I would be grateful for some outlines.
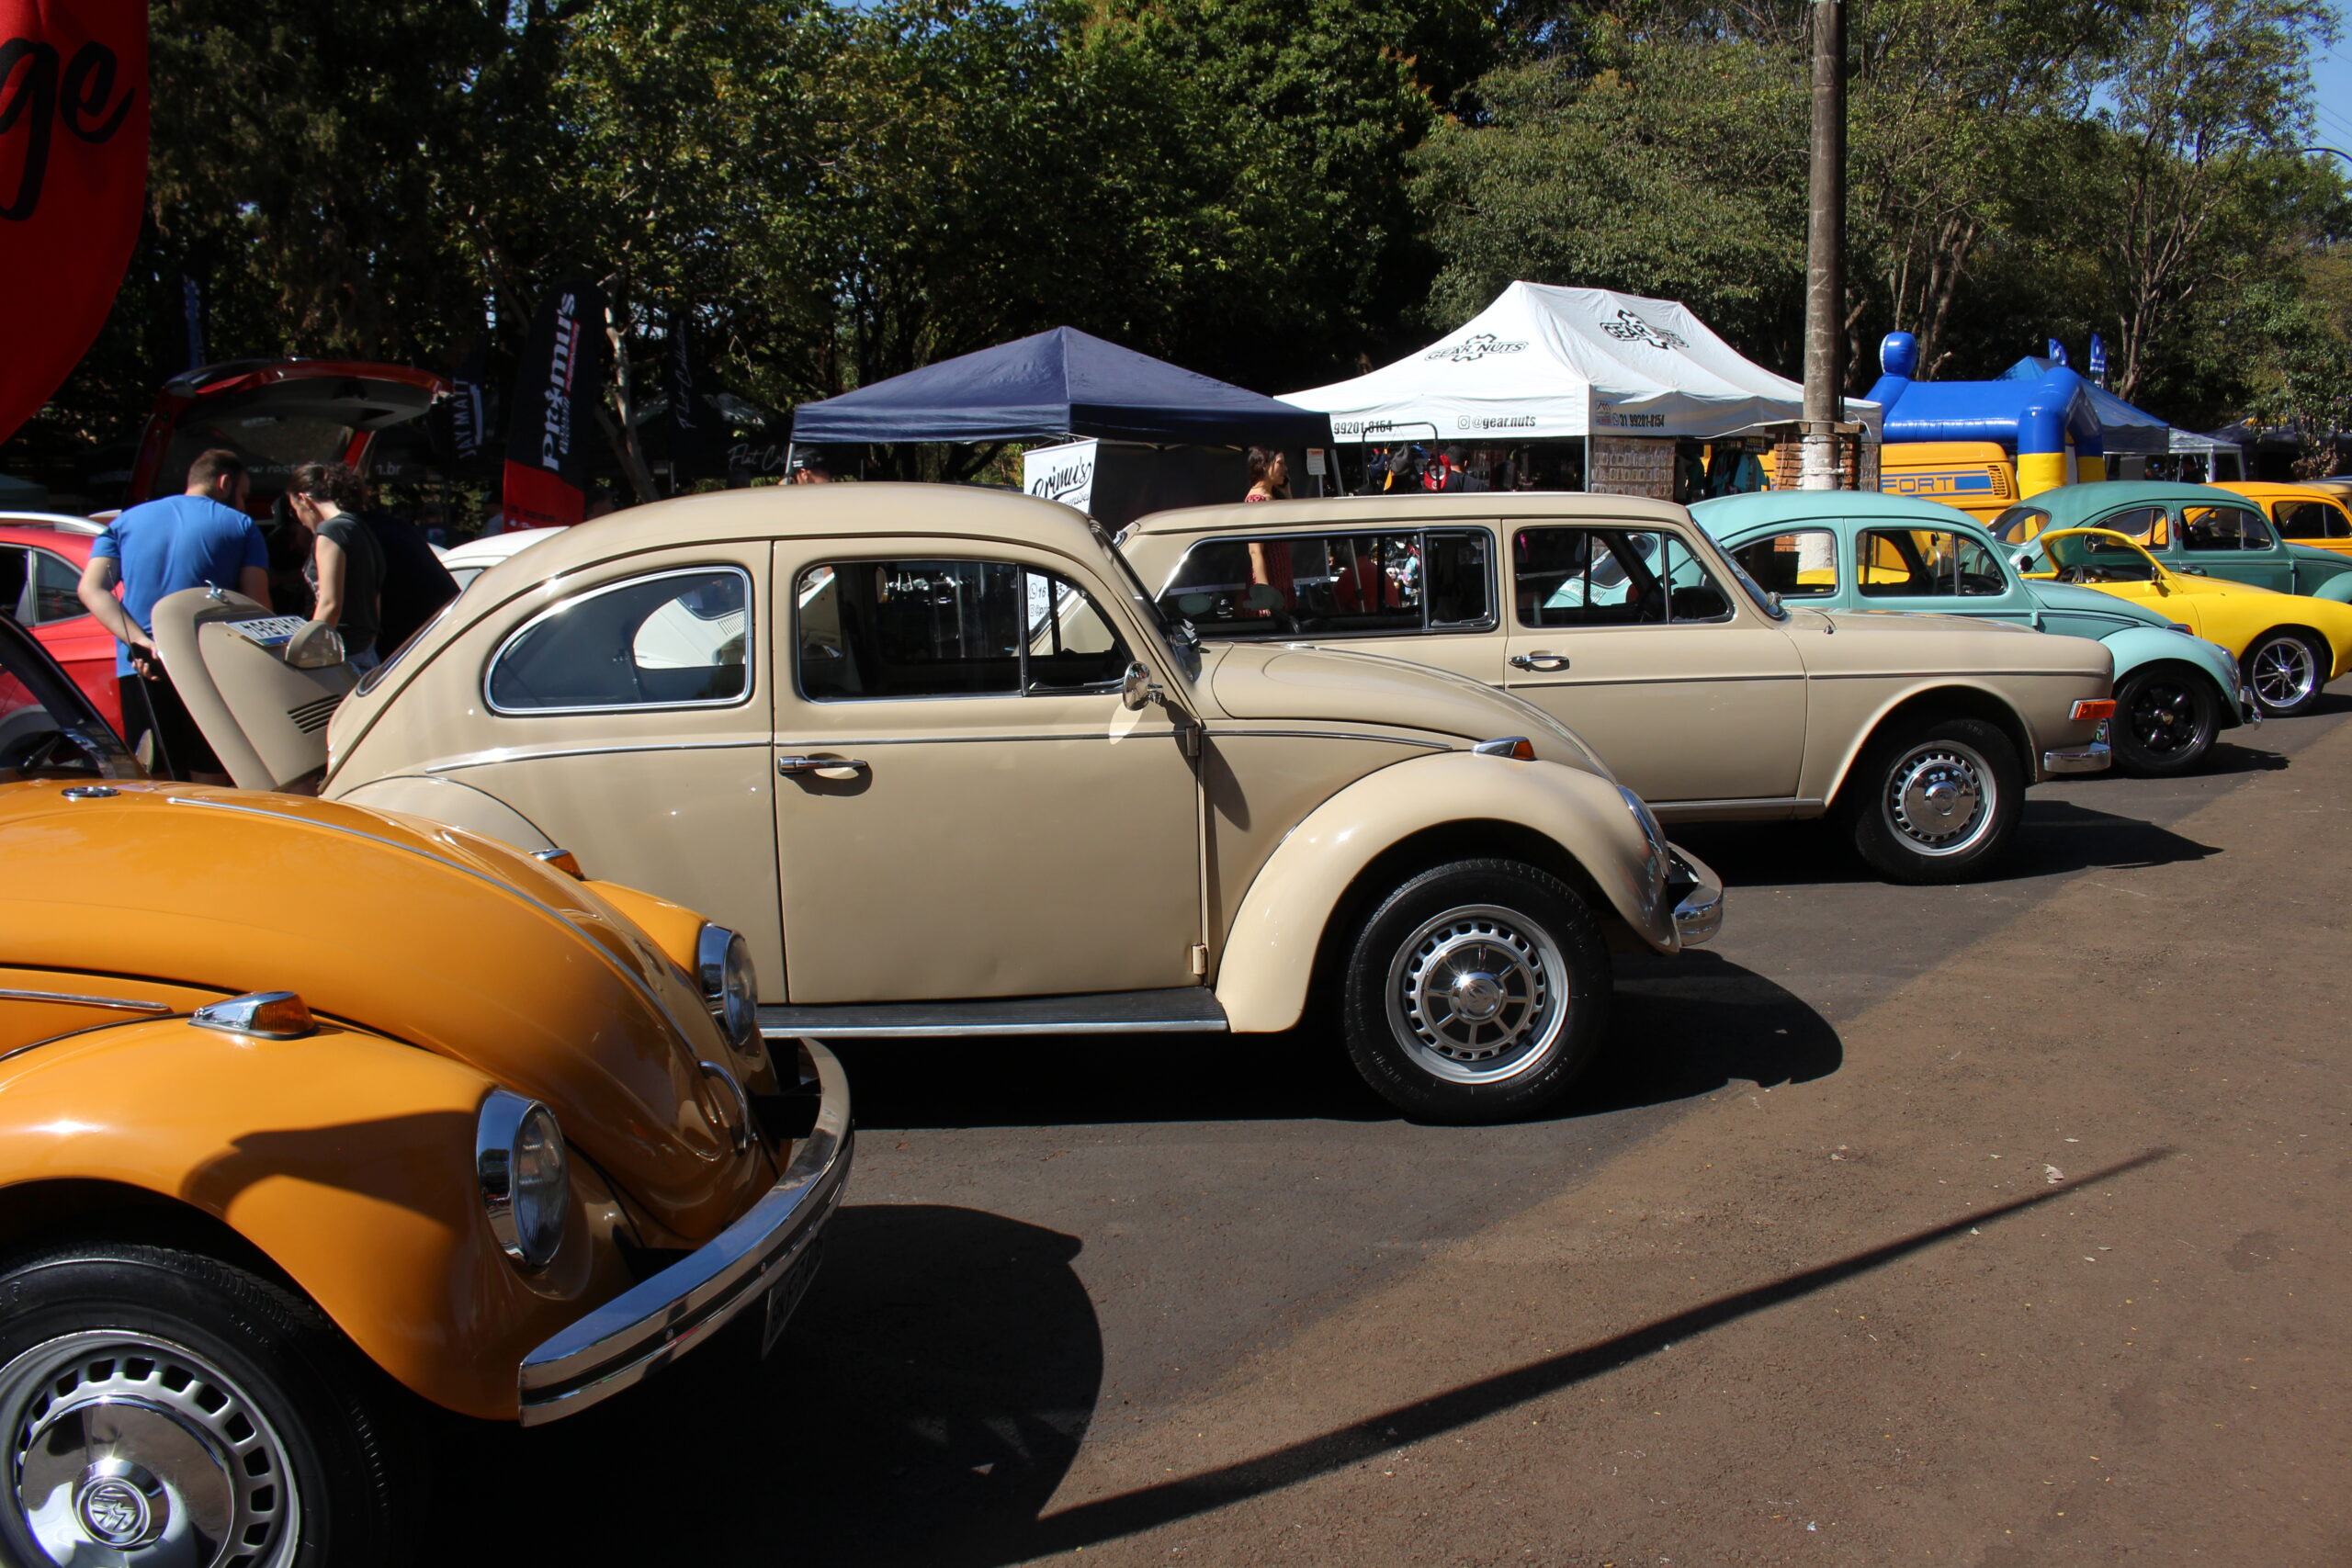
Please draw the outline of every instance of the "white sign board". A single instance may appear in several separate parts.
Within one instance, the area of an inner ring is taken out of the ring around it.
[[[1083,512],[1091,512],[1096,471],[1098,441],[1083,440],[1030,450],[1023,455],[1023,488],[1028,495],[1062,502]]]

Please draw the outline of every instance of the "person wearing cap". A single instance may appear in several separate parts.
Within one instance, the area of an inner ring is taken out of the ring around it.
[[[153,606],[171,593],[198,586],[236,590],[266,606],[270,604],[266,538],[243,508],[250,496],[250,474],[238,453],[223,448],[205,451],[191,464],[184,494],[142,502],[119,513],[96,538],[77,591],[81,603],[118,640],[117,670],[127,741],[135,750],[143,738],[153,736],[153,772],[186,782],[228,785],[231,782],[166,672],[152,635]]]
[[[817,484],[832,482],[833,476],[826,460],[821,454],[813,453],[794,457],[791,482],[795,484]]]

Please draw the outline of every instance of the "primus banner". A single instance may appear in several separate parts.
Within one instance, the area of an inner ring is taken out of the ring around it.
[[[0,440],[4,440],[41,407],[86,352],[112,306],[138,232],[143,205],[150,130],[146,0],[0,0],[0,299],[9,301],[12,318],[6,355],[0,356]]]

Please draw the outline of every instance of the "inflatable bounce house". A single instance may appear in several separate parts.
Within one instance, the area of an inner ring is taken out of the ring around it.
[[[1988,523],[2017,501],[2061,485],[2105,479],[2104,434],[2089,382],[2064,366],[2053,366],[2033,379],[1936,382],[1915,380],[1919,350],[1915,335],[1898,331],[1884,337],[1881,351],[1883,375],[1867,396],[1884,412],[1880,487],[1884,492],[1943,502]]]

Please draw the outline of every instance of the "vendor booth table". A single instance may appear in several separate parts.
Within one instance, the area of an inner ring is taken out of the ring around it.
[[[1114,529],[1150,511],[1239,500],[1250,486],[1243,448],[1261,446],[1286,452],[1295,486],[1313,493],[1310,477],[1333,439],[1329,417],[1177,367],[1066,326],[944,361],[794,410],[790,440],[798,446],[920,442],[972,443],[1047,441],[1060,445],[1025,454],[1024,489],[1074,504]]]
[[[1351,484],[1368,470],[1369,489],[1393,488],[1399,475],[1369,453],[1421,445],[1478,485],[1512,489],[1582,490],[1681,500],[1795,482],[1804,388],[1744,358],[1680,303],[1599,289],[1539,285],[1516,281],[1471,321],[1427,348],[1357,378],[1285,395],[1285,401],[1331,415],[1335,439],[1354,449],[1342,473]],[[1874,406],[1849,399],[1839,443],[1845,487],[1876,489]]]

